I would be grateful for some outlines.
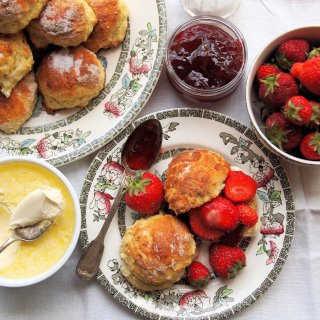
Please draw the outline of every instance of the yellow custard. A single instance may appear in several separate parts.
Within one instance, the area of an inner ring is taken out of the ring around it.
[[[31,192],[39,188],[46,186],[58,189],[61,191],[64,201],[64,209],[61,215],[56,218],[51,226],[42,237],[32,242],[20,242],[16,247],[14,253],[10,257],[10,263],[1,263],[1,253],[0,256],[0,277],[7,278],[25,278],[37,275],[46,271],[61,259],[66,251],[71,241],[75,226],[75,215],[72,197],[64,183],[55,175],[47,169],[31,163],[21,162],[0,165],[0,204],[4,205],[12,210],[17,204]],[[0,224],[8,220],[6,210],[0,210]],[[3,223],[0,231],[5,232]],[[3,241],[3,233],[0,237]],[[7,230],[10,227],[8,223]]]

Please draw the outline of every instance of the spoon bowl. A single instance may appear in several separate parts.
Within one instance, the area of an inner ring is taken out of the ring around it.
[[[53,220],[44,220],[40,222],[30,226],[16,228],[13,230],[13,234],[20,240],[25,241],[33,241],[37,239],[43,235],[53,223]]]
[[[3,251],[14,242],[17,241],[24,241],[28,242],[33,241],[41,237],[48,229],[52,224],[54,220],[44,220],[37,223],[35,224],[30,226],[20,227],[13,229],[11,235],[4,244],[0,246],[0,253]]]
[[[79,278],[86,281],[91,280],[95,277],[98,272],[104,249],[104,239],[108,229],[115,214],[120,201],[124,193],[124,188],[127,175],[134,175],[136,170],[147,170],[155,161],[161,149],[163,132],[161,124],[157,119],[150,119],[143,122],[135,128],[126,141],[122,149],[121,156],[121,160],[124,170],[118,192],[105,221],[97,237],[92,241],[91,241],[81,257],[76,267],[76,273]]]
[[[162,135],[163,137],[162,127],[159,121],[155,119],[150,119],[143,122],[137,127],[133,131],[128,138],[125,143],[122,150],[121,159],[123,165],[127,170],[129,169],[134,171],[139,170],[146,170],[151,167],[159,153],[161,148],[162,142]]]

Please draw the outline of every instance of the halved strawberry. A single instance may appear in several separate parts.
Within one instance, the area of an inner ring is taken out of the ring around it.
[[[237,228],[236,228],[230,232],[226,233],[220,240],[220,243],[226,245],[226,246],[235,247],[239,246],[243,238],[244,230],[244,225],[240,223]]]
[[[205,222],[211,227],[217,228],[218,230],[225,231],[230,231],[236,228],[239,222],[237,209],[236,208],[231,201],[225,198],[219,196],[215,198],[204,204],[200,208],[199,213],[202,217]]]
[[[224,193],[226,197],[230,200],[234,202],[246,202],[253,198],[256,192],[258,186],[256,181],[253,178],[241,171],[229,171],[225,184]]]
[[[201,214],[199,208],[196,208],[189,211],[189,220],[192,231],[199,236],[204,239],[209,240],[219,240],[224,234],[224,232],[220,231],[206,223]]]

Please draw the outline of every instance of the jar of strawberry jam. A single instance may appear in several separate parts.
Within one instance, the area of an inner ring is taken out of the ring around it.
[[[236,26],[229,21],[223,18],[210,16],[198,16],[185,23],[174,32],[168,44],[166,58],[166,68],[168,76],[172,84],[181,94],[190,99],[198,101],[216,101],[225,97],[235,90],[238,85],[244,73],[247,59],[247,47],[243,36]]]

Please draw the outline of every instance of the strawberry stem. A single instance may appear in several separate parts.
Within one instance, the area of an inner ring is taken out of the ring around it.
[[[281,73],[277,75],[272,74],[266,77],[265,79],[261,80],[260,81],[266,85],[267,89],[265,96],[268,96],[269,94],[274,92],[275,88],[275,87],[279,86],[278,79],[281,74]]]
[[[312,147],[315,152],[319,155],[320,155],[320,133],[316,132],[314,136],[312,137],[311,138],[309,145],[310,146]]]
[[[145,187],[149,185],[151,183],[151,179],[143,179],[142,177],[145,171],[137,171],[137,173],[132,177],[127,177],[127,189],[129,193],[130,197],[131,196],[134,194],[136,196],[141,192],[146,195],[146,191]]]

